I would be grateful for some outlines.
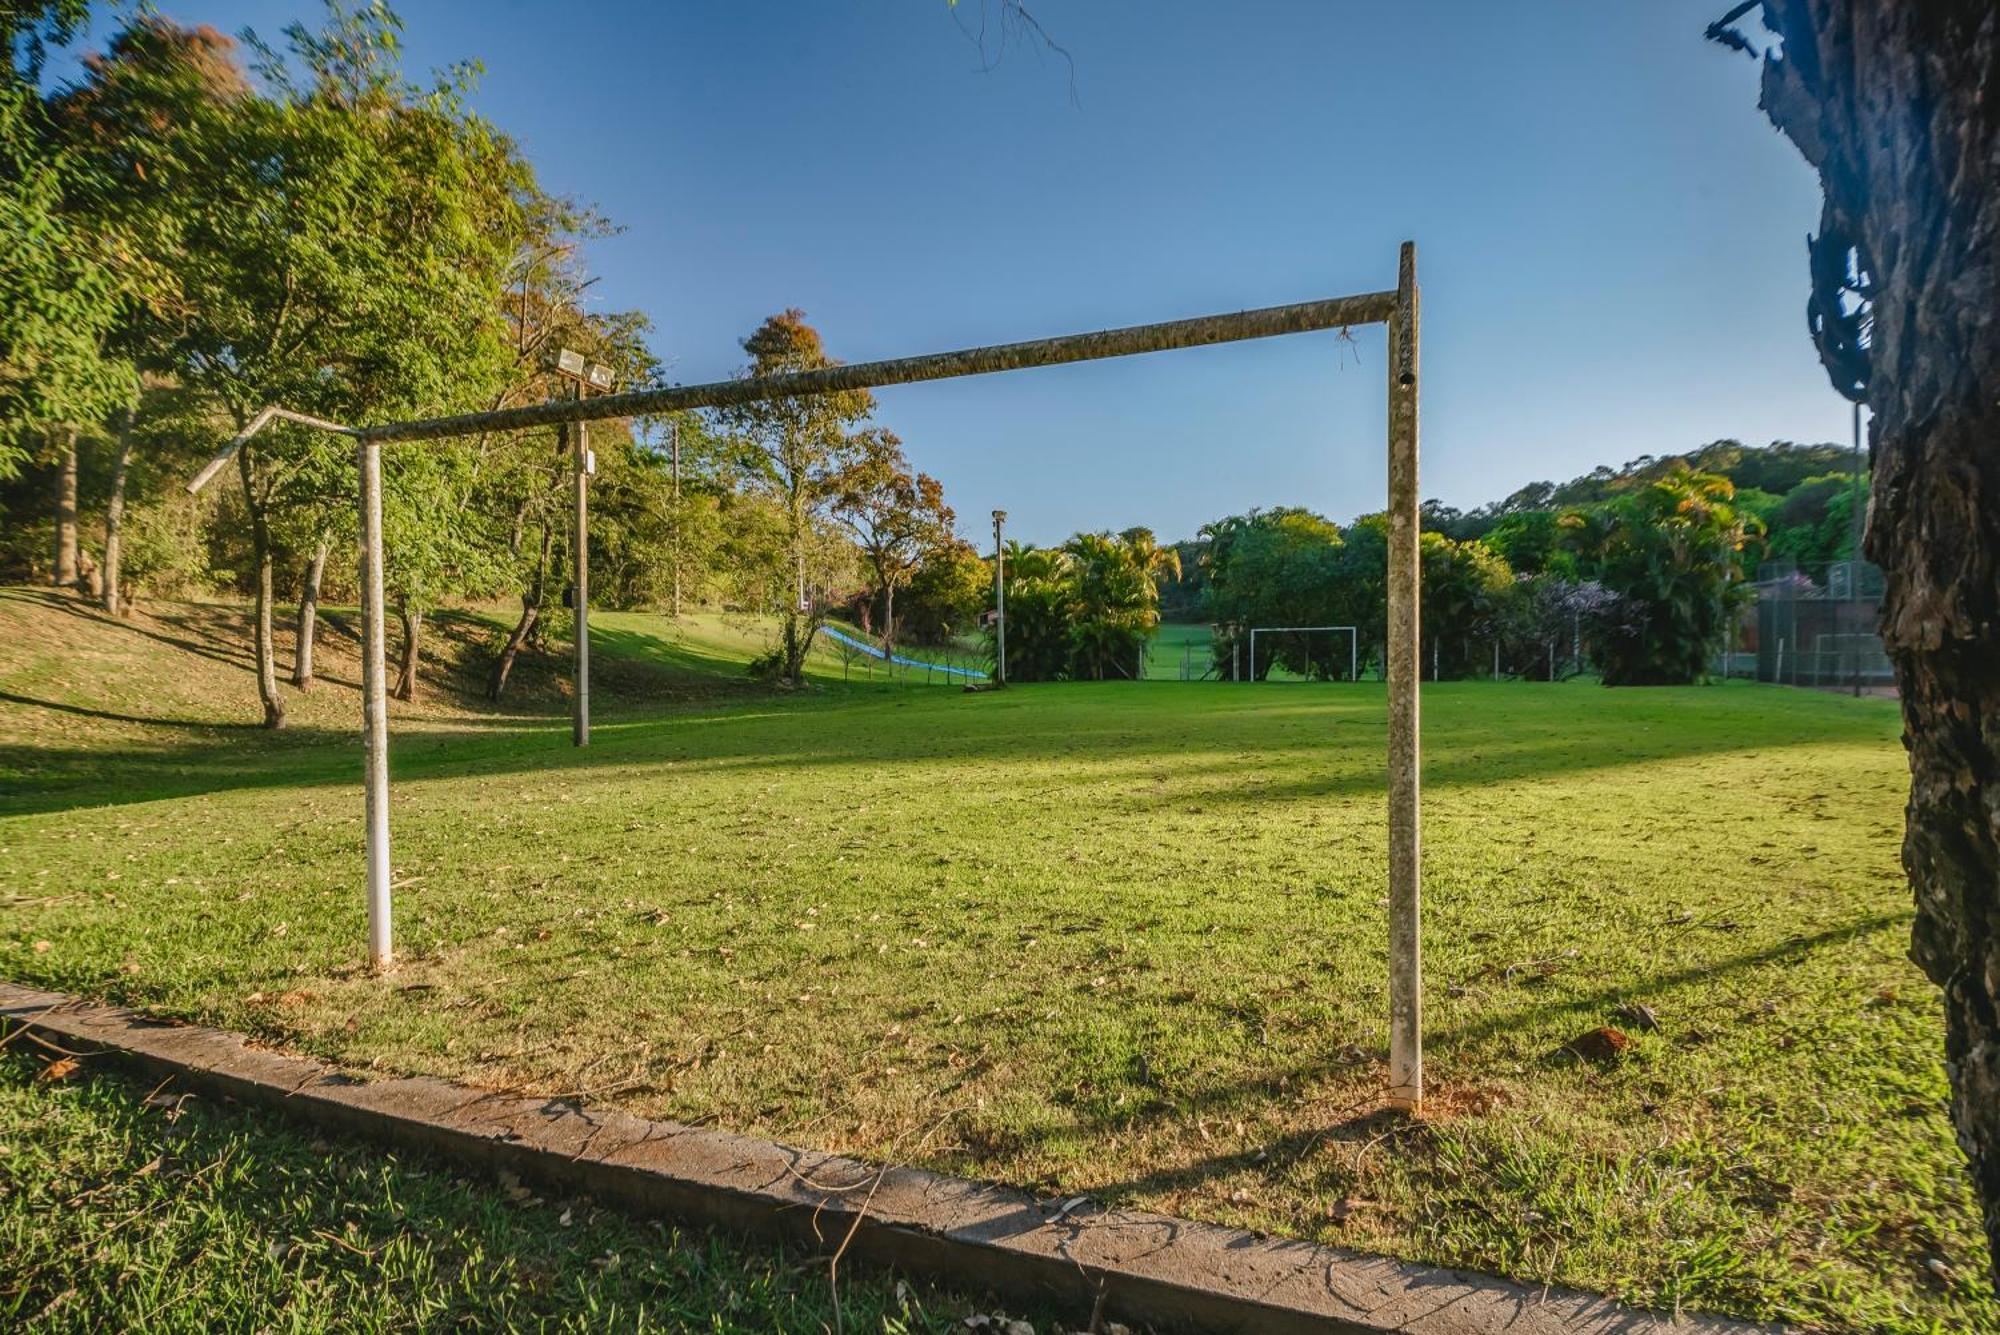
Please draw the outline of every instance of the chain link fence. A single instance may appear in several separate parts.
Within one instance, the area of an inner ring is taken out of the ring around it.
[[[1893,689],[1895,675],[1876,629],[1883,586],[1881,569],[1863,560],[1803,565],[1792,562],[1765,562],[1753,583],[1754,601],[1737,623],[1732,644],[1718,665],[1718,675],[1748,678],[1762,682],[1820,688]]]

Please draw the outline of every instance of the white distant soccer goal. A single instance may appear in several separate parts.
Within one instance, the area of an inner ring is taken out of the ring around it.
[[[1257,627],[1250,630],[1248,680],[1257,682],[1258,644],[1257,638],[1260,634],[1267,635],[1309,633],[1316,632],[1345,633],[1348,638],[1350,662],[1349,681],[1358,680],[1358,636],[1355,626],[1291,626],[1287,627]]]

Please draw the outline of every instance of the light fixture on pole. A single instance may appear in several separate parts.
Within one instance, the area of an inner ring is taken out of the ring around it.
[[[995,509],[992,513],[995,547],[996,649],[996,684],[1003,687],[1006,683],[1006,668],[1003,529],[1007,516],[1004,510]]]
[[[574,662],[573,745],[588,746],[590,733],[589,703],[588,554],[588,479],[595,474],[595,457],[588,445],[587,423],[570,424],[574,479],[573,574],[569,600],[575,616]],[[615,384],[615,373],[605,364],[588,362],[584,354],[565,347],[559,350],[554,370],[573,384],[572,398],[582,398],[592,389],[607,391]]]

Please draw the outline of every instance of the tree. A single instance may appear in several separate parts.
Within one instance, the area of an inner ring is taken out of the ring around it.
[[[1031,548],[1012,540],[1007,545],[1004,566],[1006,608],[1007,676],[1010,682],[1058,681],[1068,676],[1072,658],[1071,575],[1067,551]],[[986,637],[988,657],[997,660],[997,626],[989,624]]]
[[[177,299],[145,332],[162,368],[238,427],[270,402],[350,421],[475,405],[503,361],[498,291],[520,227],[517,204],[526,173],[512,147],[464,109],[462,84],[450,79],[424,91],[403,83],[396,66],[396,19],[380,5],[352,11],[335,4],[325,30],[287,29],[289,60],[256,42],[268,95],[194,96],[188,92],[212,85],[216,43],[165,42],[142,20],[79,94],[87,104],[121,106],[123,76],[195,50],[208,62],[189,79],[133,79],[133,88],[165,95],[156,112],[115,144],[145,143],[150,188],[172,203],[173,228],[148,232],[154,261],[179,275]],[[237,457],[252,548],[257,674],[267,727],[283,726],[285,705],[277,690],[272,638],[273,566],[286,515],[349,503],[352,471],[338,466],[348,449],[312,432],[272,432]],[[464,510],[446,509],[425,516],[435,526],[471,521]],[[402,560],[419,560],[434,544],[406,542]],[[409,571],[405,587],[429,587]],[[391,488],[384,510],[403,504]]]
[[[1487,652],[1509,617],[1517,590],[1514,576],[1505,559],[1479,540],[1456,540],[1434,531],[1420,534],[1420,554],[1423,596],[1420,605],[1420,670],[1429,672],[1433,679],[1458,679],[1488,670]],[[1386,622],[1386,604],[1378,615]]]
[[[115,35],[108,52],[83,59],[87,77],[56,97],[51,111],[66,152],[84,167],[76,206],[117,256],[125,298],[119,319],[107,333],[107,352],[140,371],[169,369],[152,352],[151,333],[173,318],[181,296],[175,258],[182,199],[163,187],[172,136],[163,131],[193,113],[210,114],[251,94],[234,54],[233,42],[209,27],[184,29],[162,19],[143,14]],[[106,508],[101,598],[108,611],[121,611],[126,494],[135,430],[136,403],[128,401],[116,415],[114,464]]]
[[[71,38],[87,7],[77,0],[9,6],[0,19],[7,60],[0,72],[0,269],[0,481],[13,476],[41,442],[56,458],[54,583],[74,585],[79,577],[77,489],[79,431],[132,404],[137,394],[136,370],[110,343],[130,298],[130,267],[120,263],[120,248],[99,214],[83,206],[95,194],[89,165],[63,146],[37,85],[45,48]]]
[[[725,409],[718,416],[742,438],[753,480],[781,506],[784,522],[785,553],[795,584],[785,605],[778,671],[791,684],[802,684],[805,657],[823,614],[813,592],[824,585],[826,546],[817,526],[839,493],[840,481],[858,453],[848,430],[871,412],[874,398],[864,389],[820,395],[759,401]],[[751,359],[744,374],[758,378],[837,365],[825,352],[821,337],[797,308],[768,317],[742,344]]]
[[[2000,722],[2000,413],[2000,120],[2000,24],[1990,0],[1766,0],[1759,12],[1783,42],[1763,62],[1761,107],[1818,171],[1824,194],[1821,230],[1811,249],[1809,314],[1822,360],[1840,392],[1869,404],[1873,503],[1864,548],[1885,574],[1881,629],[1896,672],[1913,777],[1902,857],[1917,901],[1912,956],[1944,992],[1954,1121],[1981,1197],[1996,1281],[2000,1281]],[[1727,24],[1755,5],[1739,5],[1709,32],[1740,47],[1749,42]]]
[[[1207,613],[1217,626],[1213,649],[1216,667],[1226,676],[1235,670],[1251,670],[1259,680],[1276,664],[1307,675],[1324,675],[1318,668],[1332,669],[1330,657],[1321,662],[1313,654],[1331,652],[1303,641],[1281,640],[1268,654],[1260,641],[1258,663],[1245,664],[1250,630],[1262,626],[1335,623],[1343,592],[1342,563],[1346,542],[1339,527],[1324,517],[1301,508],[1283,507],[1229,517],[1204,526],[1201,532],[1207,543],[1202,565],[1207,578]],[[1378,605],[1374,615],[1377,621],[1385,614]]]
[[[925,552],[910,581],[903,625],[920,643],[943,644],[975,628],[980,613],[990,601],[992,590],[992,567],[969,542],[953,537]]]
[[[1135,677],[1139,653],[1158,622],[1157,591],[1148,562],[1159,555],[1148,530],[1138,529],[1130,532],[1144,535],[1144,543],[1106,533],[1078,533],[1065,544],[1069,582],[1070,659],[1067,674],[1076,679],[1104,680]]]
[[[924,553],[951,541],[956,515],[944,501],[941,483],[928,475],[911,471],[898,438],[886,429],[872,428],[853,437],[856,453],[840,477],[833,511],[853,535],[874,578],[874,586],[883,603],[882,640],[885,659],[893,654],[896,628],[895,598],[898,589],[910,581]]]
[[[1724,640],[1744,593],[1738,578],[1746,527],[1730,503],[1735,492],[1726,479],[1677,466],[1670,474],[1600,509],[1601,532],[1592,563],[1597,579],[1624,602],[1600,627],[1599,646],[1606,685],[1689,684],[1701,679]],[[1582,530],[1591,522],[1580,514],[1569,522]]]

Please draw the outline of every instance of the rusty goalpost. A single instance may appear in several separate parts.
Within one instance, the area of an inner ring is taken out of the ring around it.
[[[1388,739],[1390,1103],[1409,1110],[1420,1108],[1423,1091],[1422,1039],[1419,652],[1419,299],[1413,242],[1402,243],[1395,289],[1267,308],[765,377],[633,391],[492,411],[357,427],[318,419],[273,405],[259,412],[186,486],[191,494],[206,485],[250,438],[277,419],[355,439],[359,482],[366,873],[369,963],[379,972],[393,959],[380,452],[384,444],[629,417],[984,374],[1380,323],[1388,327],[1387,637]]]

